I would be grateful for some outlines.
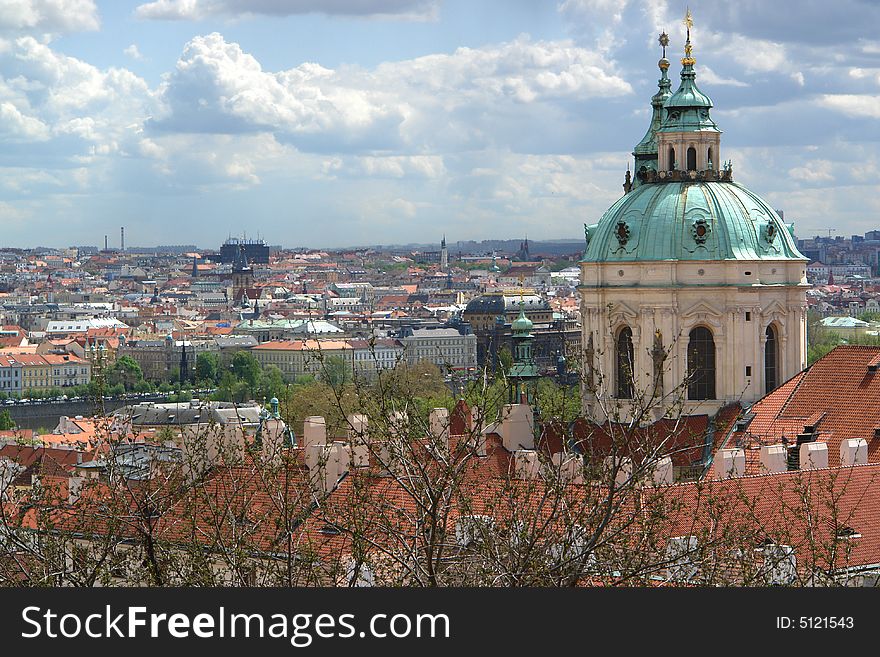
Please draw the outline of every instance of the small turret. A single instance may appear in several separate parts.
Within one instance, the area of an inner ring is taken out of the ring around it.
[[[671,95],[671,82],[668,76],[668,71],[670,63],[666,56],[666,48],[669,42],[667,33],[663,32],[659,37],[659,42],[662,48],[662,56],[658,63],[661,75],[658,81],[658,92],[651,98],[652,114],[651,124],[642,140],[634,147],[633,154],[635,161],[635,177],[634,186],[639,186],[647,170],[658,171],[658,152],[657,133],[661,126],[663,118],[664,105]]]

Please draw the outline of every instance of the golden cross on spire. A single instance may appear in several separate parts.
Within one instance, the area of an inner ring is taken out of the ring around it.
[[[690,39],[690,30],[693,26],[693,22],[691,13],[688,6],[684,22],[687,30],[687,34],[685,46],[685,56],[682,60],[682,65],[692,65],[695,63],[695,59],[691,56],[692,50]]]

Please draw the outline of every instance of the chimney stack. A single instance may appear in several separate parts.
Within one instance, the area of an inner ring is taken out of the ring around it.
[[[743,476],[745,473],[745,453],[743,449],[739,448],[733,449],[723,449],[718,452],[718,476],[722,479]]]
[[[788,467],[788,456],[786,446],[782,444],[764,445],[760,447],[760,455],[762,470],[767,473],[774,473],[787,471]]]
[[[121,252],[125,251],[124,230],[124,226],[120,228],[121,232]]]

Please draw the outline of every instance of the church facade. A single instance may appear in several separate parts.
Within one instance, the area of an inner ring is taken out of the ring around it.
[[[669,39],[662,34],[659,91],[652,99],[653,119],[646,135],[634,150],[634,175],[627,171],[623,196],[594,224],[585,226],[586,249],[580,265],[585,412],[595,417],[632,414],[637,407],[652,406],[656,415],[674,407],[685,413],[712,413],[730,402],[753,403],[806,367],[806,258],[798,251],[792,228],[761,198],[734,180],[732,163],[722,163],[721,132],[711,117],[712,100],[697,88],[689,23],[679,89],[672,94],[665,49]]]

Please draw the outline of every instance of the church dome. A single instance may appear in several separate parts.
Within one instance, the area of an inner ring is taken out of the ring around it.
[[[688,260],[764,260],[806,259],[797,249],[792,230],[764,200],[741,185],[733,182],[663,182],[641,185],[623,196],[603,215],[598,224],[588,227],[587,234],[588,243],[584,256],[586,262]]]
[[[529,334],[533,327],[533,322],[527,318],[523,306],[517,319],[512,322],[511,329],[515,333]]]
[[[550,310],[549,304],[540,295],[528,294],[523,296],[498,293],[491,293],[478,296],[468,302],[465,309],[465,314],[493,314],[500,315],[515,311],[522,302],[526,311],[545,311]]]

